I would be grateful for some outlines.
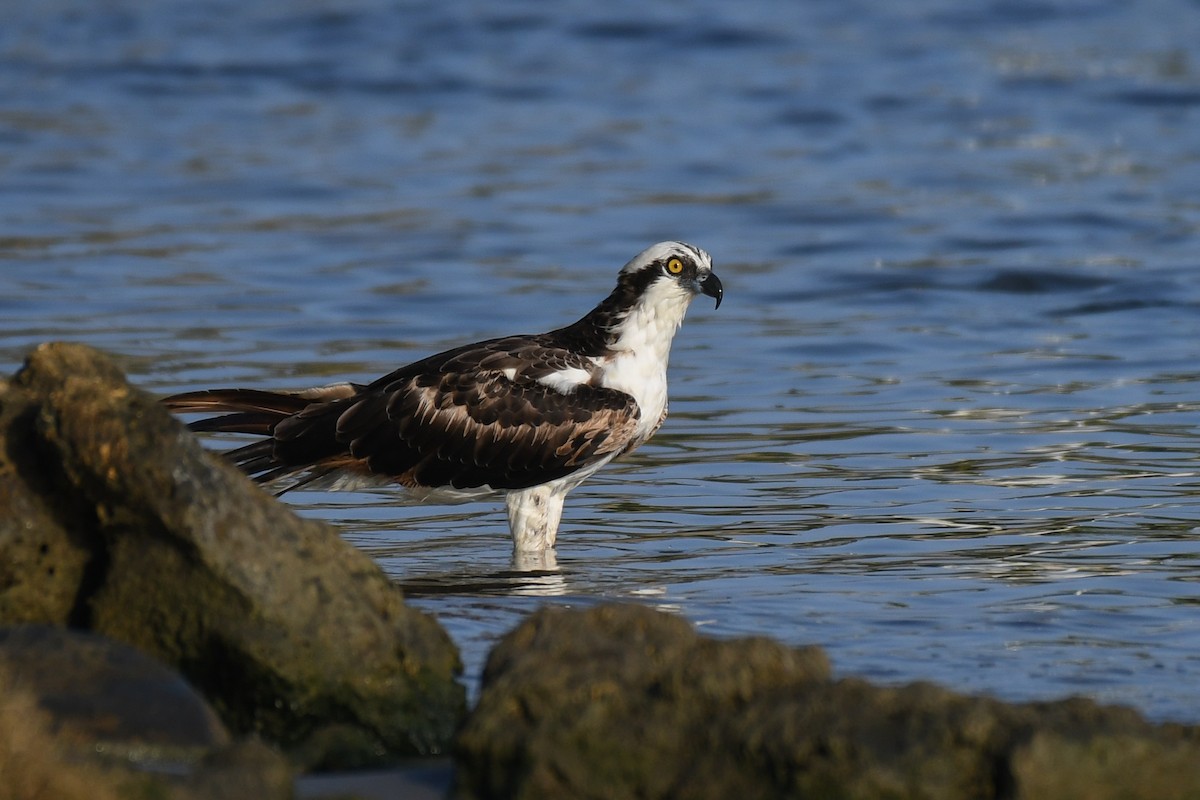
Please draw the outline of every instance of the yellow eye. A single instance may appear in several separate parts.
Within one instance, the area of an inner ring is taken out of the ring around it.
[[[682,273],[684,269],[684,264],[679,258],[675,257],[669,259],[666,265],[668,272],[674,275],[677,275]]]

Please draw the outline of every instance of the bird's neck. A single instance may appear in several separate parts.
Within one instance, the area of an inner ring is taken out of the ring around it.
[[[650,291],[635,292],[619,283],[612,293],[580,320],[560,331],[571,343],[572,348],[587,355],[599,357],[629,356],[634,355],[640,359],[660,362],[665,368],[674,334],[682,323],[690,298],[675,292],[656,292],[652,286]]]
[[[667,413],[667,368],[672,341],[686,310],[687,300],[677,295],[642,295],[632,307],[628,308],[619,321],[609,327],[607,353],[601,359],[600,385],[630,395],[636,402],[639,413],[637,426],[630,447],[636,447],[650,437],[662,423]]]
[[[665,418],[667,409],[667,388],[666,375],[670,348],[675,333],[682,321],[690,298],[678,292],[632,291],[620,283],[613,293],[579,321],[555,332],[561,344],[594,360],[598,368],[598,385],[629,394],[637,404],[638,422],[628,449],[638,446],[652,435]]]
[[[673,338],[683,319],[683,309],[676,304],[656,304],[639,302],[627,310],[623,316],[608,328],[607,350],[611,357],[631,357],[644,362],[661,364],[665,370]]]

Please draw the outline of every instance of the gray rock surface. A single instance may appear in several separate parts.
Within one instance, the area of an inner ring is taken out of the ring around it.
[[[234,733],[257,733],[283,746],[308,765],[347,767],[442,751],[465,710],[458,655],[446,632],[429,616],[404,605],[400,591],[370,559],[342,541],[332,527],[298,517],[203,447],[153,397],[130,386],[110,359],[85,345],[47,344],[36,349],[16,376],[0,386],[0,625],[37,622],[86,628],[132,645],[179,669],[208,699]]]

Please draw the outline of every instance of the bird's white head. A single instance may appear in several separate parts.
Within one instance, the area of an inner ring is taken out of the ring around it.
[[[655,307],[679,306],[679,320],[695,295],[704,294],[714,298],[718,308],[723,298],[723,285],[714,273],[710,255],[702,249],[686,243],[675,241],[665,241],[651,246],[630,260],[621,270],[619,282],[631,288],[639,304]]]
[[[670,241],[653,245],[635,257],[621,269],[616,290],[596,311],[607,318],[608,346],[615,351],[645,351],[665,364],[671,341],[693,299],[701,293],[714,298],[719,308],[723,295],[723,284],[713,272],[711,257],[704,250],[682,242]]]

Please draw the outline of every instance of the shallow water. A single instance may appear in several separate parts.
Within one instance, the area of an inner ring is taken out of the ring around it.
[[[545,329],[572,321],[608,292],[619,265],[651,241],[681,237],[713,252],[727,295],[721,310],[697,302],[673,349],[671,419],[653,442],[571,494],[554,569],[515,569],[499,505],[409,506],[389,491],[291,494],[301,512],[335,522],[447,626],[463,649],[472,683],[492,641],[540,604],[638,600],[680,613],[716,635],[760,634],[827,647],[839,672],[895,682],[921,678],[1019,700],[1077,693],[1136,706],[1155,718],[1200,721],[1200,470],[1200,270],[1196,270],[1200,221],[1200,10],[1194,2],[809,3],[541,4],[111,2],[92,9],[54,0],[0,10],[0,356],[8,373],[38,341],[76,339],[116,352],[136,383],[160,393],[211,386],[302,387],[340,379],[366,380],[434,350],[489,335]]]

